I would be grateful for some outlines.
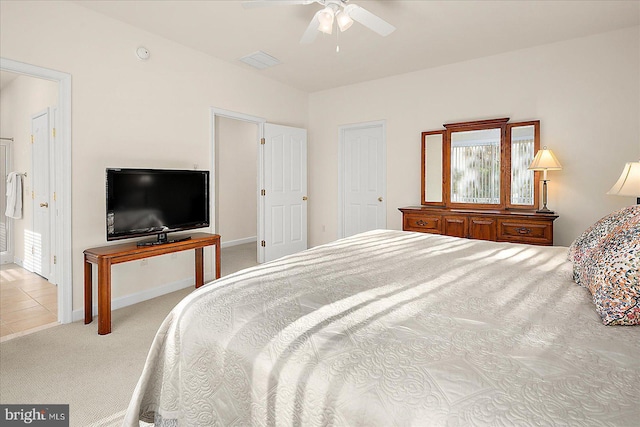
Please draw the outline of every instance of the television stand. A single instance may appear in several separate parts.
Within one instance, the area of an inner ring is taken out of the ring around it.
[[[195,288],[198,288],[204,284],[204,247],[215,245],[215,278],[217,279],[221,277],[220,234],[194,233],[188,238],[159,245],[139,246],[135,242],[91,248],[84,251],[84,298],[85,324],[91,323],[93,319],[92,270],[92,264],[96,264],[98,268],[98,334],[103,335],[111,333],[111,265],[192,249],[195,249]]]

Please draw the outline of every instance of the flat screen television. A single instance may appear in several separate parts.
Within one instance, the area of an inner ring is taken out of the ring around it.
[[[210,225],[209,198],[209,171],[189,170],[155,169],[107,168],[106,173],[106,228],[108,241],[128,238],[148,236],[157,236],[156,240],[137,242],[141,245],[161,244],[189,238],[169,239],[167,233],[206,227]]]

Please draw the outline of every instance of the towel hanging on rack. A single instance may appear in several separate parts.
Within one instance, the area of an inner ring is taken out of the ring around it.
[[[22,175],[16,172],[10,172],[7,177],[7,186],[6,191],[7,203],[5,213],[6,216],[11,218],[18,219],[22,219]]]

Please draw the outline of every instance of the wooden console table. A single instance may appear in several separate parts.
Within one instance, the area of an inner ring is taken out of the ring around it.
[[[103,335],[111,333],[111,265],[187,250],[195,249],[195,267],[196,289],[204,284],[204,260],[203,247],[214,245],[216,257],[215,266],[215,279],[221,278],[220,268],[221,264],[220,251],[220,235],[205,233],[192,233],[189,240],[150,246],[138,246],[135,242],[91,248],[84,251],[84,298],[85,324],[91,323],[93,319],[92,308],[93,299],[92,292],[92,264],[97,264],[98,268],[98,334]]]

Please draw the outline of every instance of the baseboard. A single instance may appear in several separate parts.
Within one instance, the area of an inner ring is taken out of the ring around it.
[[[193,287],[195,282],[195,277],[190,277],[190,278],[167,284],[133,294],[113,299],[111,302],[111,309],[114,310],[136,304],[142,302],[167,294],[181,290],[189,287]],[[84,319],[84,308],[73,310],[72,317],[73,322]],[[214,280],[214,275],[205,273],[205,283]],[[93,306],[93,312],[94,316],[97,315],[97,301]]]
[[[249,237],[247,238],[230,241],[225,242],[221,242],[221,248],[229,247],[244,244],[250,243],[257,242],[257,238],[258,237],[254,236],[253,237]]]

